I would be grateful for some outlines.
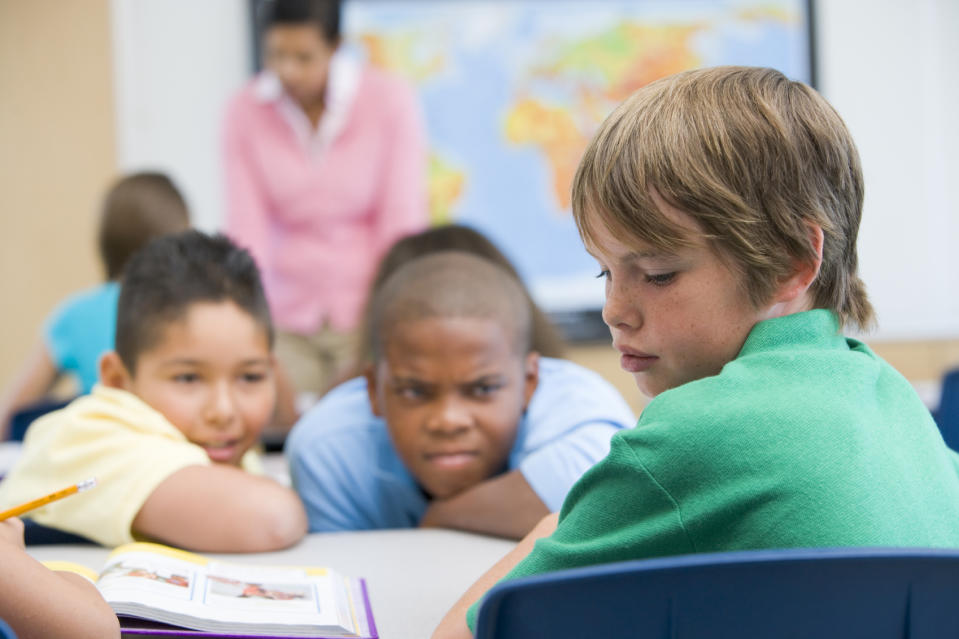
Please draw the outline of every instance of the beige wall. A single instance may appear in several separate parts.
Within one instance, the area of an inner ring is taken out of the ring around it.
[[[0,297],[3,301],[3,329],[0,333],[0,384],[6,385],[36,338],[41,320],[64,295],[97,282],[101,276],[94,245],[97,200],[114,173],[116,167],[109,0],[0,0],[0,213]]]

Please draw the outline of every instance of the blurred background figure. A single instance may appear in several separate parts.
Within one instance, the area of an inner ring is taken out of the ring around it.
[[[156,172],[138,172],[118,179],[107,192],[102,202],[97,239],[99,254],[106,277],[106,282],[72,295],[59,304],[45,320],[41,338],[21,366],[0,400],[0,439],[22,438],[22,431],[35,416],[64,404],[66,397],[51,397],[51,392],[62,377],[69,376],[75,385],[74,394],[87,394],[97,381],[99,357],[102,353],[113,349],[119,281],[126,263],[135,252],[155,237],[184,230],[191,224],[185,201],[175,184],[164,174]]]
[[[350,362],[365,295],[379,259],[398,238],[427,227],[425,134],[420,108],[411,89],[397,79],[363,63],[340,48],[340,2],[325,0],[277,0],[264,3],[259,17],[264,69],[233,97],[227,109],[222,153],[225,172],[227,233],[253,253],[260,267],[278,332],[276,353],[303,404],[324,393]]]

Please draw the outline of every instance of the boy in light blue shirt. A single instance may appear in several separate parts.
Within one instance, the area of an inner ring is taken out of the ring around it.
[[[530,350],[530,303],[519,282],[503,269],[482,258],[458,252],[441,252],[413,260],[396,271],[375,294],[372,302],[374,363],[366,375],[335,388],[295,426],[286,444],[294,485],[304,502],[313,531],[441,526],[518,538],[527,533],[544,514],[558,509],[570,487],[587,469],[606,455],[612,434],[633,425],[635,418],[619,394],[596,374],[567,361],[540,357]]]

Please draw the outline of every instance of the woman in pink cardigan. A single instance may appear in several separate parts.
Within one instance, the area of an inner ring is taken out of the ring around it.
[[[259,74],[230,101],[225,121],[224,146],[228,234],[253,253],[260,266],[278,333],[276,353],[299,393],[321,394],[349,361],[353,351],[353,335],[377,261],[396,239],[427,227],[425,135],[420,110],[412,91],[398,80],[361,63],[339,49],[340,2],[326,0],[274,0],[264,5],[263,42],[265,71]]]

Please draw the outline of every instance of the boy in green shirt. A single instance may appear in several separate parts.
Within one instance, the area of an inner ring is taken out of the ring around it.
[[[840,327],[871,325],[873,312],[857,272],[856,242],[863,198],[861,167],[854,143],[840,117],[815,91],[768,68],[719,67],[681,73],[648,85],[629,98],[607,119],[583,155],[573,186],[573,211],[587,250],[596,257],[606,281],[605,317],[624,369],[633,375],[640,390],[653,398],[634,429],[614,435],[609,455],[573,486],[558,516],[550,516],[467,592],[441,623],[435,637],[465,637],[475,620],[478,599],[497,580],[599,563],[680,554],[766,548],[846,546],[959,546],[959,485],[954,454],[945,447],[933,420],[907,381],[861,342],[841,336]]]

